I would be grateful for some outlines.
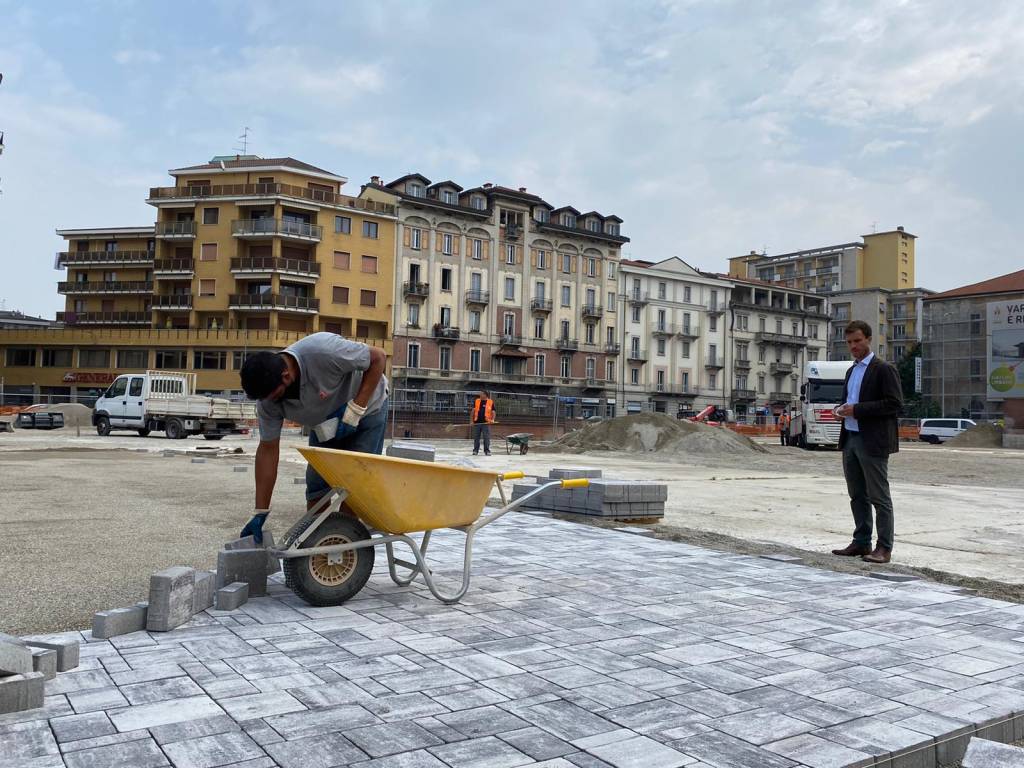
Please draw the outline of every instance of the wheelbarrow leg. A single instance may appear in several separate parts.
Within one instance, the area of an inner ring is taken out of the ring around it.
[[[475,531],[470,527],[464,531],[467,537],[464,558],[462,582],[457,592],[449,594],[445,594],[440,591],[434,581],[432,571],[428,568],[425,556],[426,547],[429,543],[429,531],[425,534],[422,546],[409,536],[405,535],[396,535],[396,540],[402,540],[410,547],[416,560],[416,563],[409,563],[393,557],[390,543],[387,544],[390,568],[393,581],[403,587],[411,583],[417,575],[422,574],[425,582],[429,590],[437,599],[446,604],[454,604],[459,602],[469,589],[471,572],[470,568],[472,549],[472,541]],[[408,568],[414,572],[408,577],[398,577],[394,569],[395,564]]]
[[[389,572],[392,579],[399,586],[407,586],[412,583],[421,572],[421,564],[418,557],[416,564],[395,557],[392,542],[385,544],[388,560]],[[424,557],[423,563],[425,563],[425,556],[432,531],[425,531],[419,548]],[[401,566],[409,570],[409,575],[400,577],[395,566]],[[416,553],[416,548],[410,544],[410,548]],[[411,538],[403,537],[403,540],[407,539],[411,542]]]

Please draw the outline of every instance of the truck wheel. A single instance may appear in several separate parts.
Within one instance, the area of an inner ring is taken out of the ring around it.
[[[104,416],[101,416],[96,418],[96,426],[97,434],[101,436],[108,436],[111,431],[111,425],[108,417]]]
[[[187,437],[184,427],[180,420],[173,418],[168,420],[165,427],[165,433],[168,439],[183,439]]]
[[[342,604],[359,592],[368,580],[372,572],[375,556],[373,546],[344,552],[332,564],[328,555],[282,559],[286,586],[309,604],[315,606],[334,606]],[[303,544],[303,548],[334,545],[369,539],[371,535],[359,520],[336,512],[326,519]],[[299,520],[286,535],[282,548],[289,546],[314,522],[317,516],[307,515]]]
[[[203,434],[204,438],[208,440],[218,440],[222,439],[224,435],[220,434]]]
[[[151,431],[148,426],[137,430],[140,437],[147,437]]]

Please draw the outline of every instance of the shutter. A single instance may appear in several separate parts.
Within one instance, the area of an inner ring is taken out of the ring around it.
[[[460,243],[461,237],[457,235],[452,235],[453,243],[453,256],[460,256]]]
[[[537,263],[537,253],[536,249],[531,249],[531,267],[536,269]]]
[[[595,275],[598,279],[602,276],[602,260],[597,259],[595,269]]]
[[[515,250],[516,262],[517,265],[521,265],[523,262],[523,250],[524,252],[523,246],[515,246]]]
[[[486,261],[489,260],[489,240],[482,240],[482,260]]]
[[[403,243],[405,247],[411,247],[411,231],[409,227],[405,226],[403,229]]]
[[[570,256],[570,273],[576,273],[577,269],[577,260],[575,256]]]
[[[435,246],[435,252],[442,252],[443,237],[441,232],[437,232],[435,238],[436,245]]]

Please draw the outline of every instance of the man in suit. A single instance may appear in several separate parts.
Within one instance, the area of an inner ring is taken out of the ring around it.
[[[852,543],[845,548],[832,550],[833,554],[841,556],[859,556],[869,563],[889,563],[893,547],[894,519],[888,480],[888,456],[899,451],[898,432],[898,415],[903,405],[902,390],[899,375],[895,367],[877,358],[870,349],[872,329],[865,321],[853,320],[845,327],[845,339],[855,363],[847,372],[842,405],[836,409],[836,415],[843,419],[839,444],[843,454],[843,465],[855,526]],[[877,544],[872,551],[873,505],[877,532]]]

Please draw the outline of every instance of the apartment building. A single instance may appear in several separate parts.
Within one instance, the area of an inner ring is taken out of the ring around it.
[[[583,213],[570,206],[557,208],[523,188],[516,189],[487,183],[467,189],[451,180],[435,182],[415,172],[386,183],[374,176],[365,190],[391,193],[400,198],[395,282],[394,347],[394,380],[411,400],[428,390],[447,392],[499,385],[504,392],[552,394],[579,399],[589,413],[606,412],[614,397],[619,347],[617,324],[617,272],[621,246],[629,240],[621,234],[621,218],[592,211]]]
[[[864,235],[860,242],[849,242],[776,255],[758,254],[752,250],[748,255],[730,258],[729,273],[731,277],[775,282],[787,287],[822,294],[865,288],[883,288],[891,290],[912,289],[915,284],[915,235],[907,233],[901,225],[894,230]]]
[[[830,295],[830,301],[832,314],[829,360],[849,360],[850,356],[845,341],[845,327],[852,320],[864,320],[871,325],[873,332],[873,351],[885,360],[898,361],[913,350],[922,339],[922,303],[925,297],[932,295],[933,291],[921,288],[890,290],[879,288],[865,288],[836,292]]]
[[[680,259],[674,257],[658,262],[622,260],[620,270],[620,290],[624,300],[620,318],[624,348],[620,358],[621,370],[620,405],[624,412],[648,410],[675,415],[680,409],[701,409],[708,405],[728,407],[730,392],[728,365],[728,331],[727,312],[732,281],[702,273]]]
[[[799,290],[761,281],[733,279],[728,306],[729,349],[726,369],[729,377],[729,401],[740,419],[756,413],[776,414],[799,402],[800,375],[805,361],[825,358],[828,341],[829,318],[827,298],[810,291]]]
[[[92,395],[120,372],[153,368],[196,370],[200,391],[239,393],[237,370],[249,351],[280,348],[309,333],[322,330],[362,339],[390,351],[397,213],[394,196],[354,197],[341,193],[346,178],[294,159],[231,155],[169,172],[175,184],[150,189],[147,201],[157,209],[154,226],[57,230],[68,246],[57,256],[56,267],[68,270],[57,291],[66,296],[65,310],[56,315],[62,329],[0,331],[7,391],[58,396]]]

